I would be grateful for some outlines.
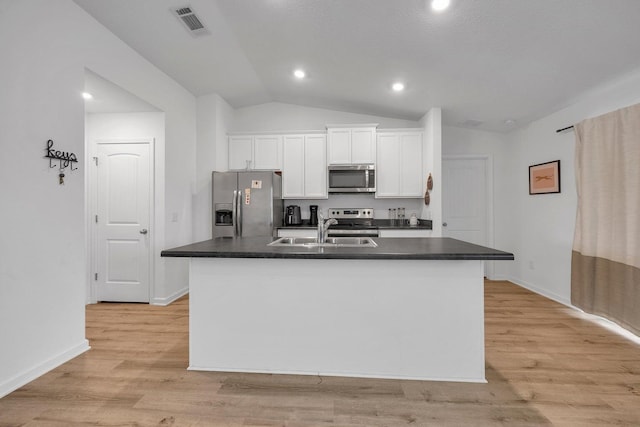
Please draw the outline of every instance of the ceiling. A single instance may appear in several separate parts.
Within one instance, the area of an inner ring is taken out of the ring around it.
[[[196,96],[216,92],[236,108],[269,102],[280,102],[416,121],[432,107],[442,107],[444,124],[503,132],[515,129],[572,103],[587,90],[640,69],[640,0],[451,0],[451,8],[441,13],[432,12],[426,0],[73,0],[108,29]],[[189,5],[207,29],[205,35],[193,36],[172,11]],[[300,82],[291,75],[295,67],[305,68],[309,76]],[[406,91],[394,94],[390,85],[398,79],[406,84]]]

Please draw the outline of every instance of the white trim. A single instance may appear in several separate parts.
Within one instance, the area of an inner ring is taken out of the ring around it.
[[[97,157],[97,148],[99,144],[149,144],[149,165],[150,169],[149,184],[149,229],[152,231],[149,236],[149,290],[148,301],[152,300],[156,294],[155,284],[156,270],[155,250],[156,246],[156,195],[155,191],[156,179],[156,163],[155,159],[156,145],[155,137],[96,139],[92,141],[85,140],[85,164],[90,165],[87,169],[86,176],[85,196],[86,202],[86,223],[87,231],[86,235],[87,261],[87,291],[86,304],[97,304],[97,286],[94,275],[97,270],[97,227],[94,219],[97,212],[97,168],[93,157]]]
[[[165,306],[169,305],[181,297],[189,293],[189,287],[187,286],[175,292],[171,295],[167,297],[161,298],[153,298],[150,302],[150,304],[160,306]]]
[[[0,385],[0,398],[5,396],[48,372],[65,363],[90,349],[88,340],[84,339],[80,343],[57,355],[17,375]]]
[[[571,305],[570,301],[556,294],[543,289],[536,286],[523,280],[518,279],[512,277],[505,279],[515,284],[531,291],[535,293],[545,297],[572,308],[576,308]]]
[[[299,135],[316,134],[327,135],[327,129],[321,130],[313,129],[315,130],[279,130],[257,131],[230,131],[225,134],[228,136],[248,136],[271,135]],[[412,133],[417,132],[424,132],[424,128],[417,128],[413,127],[409,128],[377,128],[378,124],[356,124],[340,125],[333,124],[329,125],[325,125],[329,128],[365,128],[376,127],[376,133],[389,133],[408,132]]]
[[[615,333],[631,341],[636,344],[640,344],[640,336],[635,335],[634,333],[626,329],[613,321],[603,317],[585,312],[577,307],[573,306],[568,306],[575,310],[571,312],[573,316],[590,321],[599,325],[605,328],[611,332]]]
[[[283,130],[279,131],[233,131],[227,132],[227,136],[249,136],[272,135],[295,135],[304,134],[302,135],[311,134],[317,134],[326,135],[328,131],[324,130]]]
[[[359,123],[357,124],[327,124],[325,125],[327,129],[330,128],[377,128],[378,125],[379,127],[379,123]]]
[[[468,155],[442,155],[442,163],[446,160],[485,160],[485,179],[486,185],[485,192],[486,210],[485,212],[486,216],[485,221],[487,244],[488,247],[492,247],[495,245],[494,214],[494,183],[493,156],[490,154],[472,154]],[[495,268],[494,261],[485,261],[485,274],[488,279],[493,280],[498,280],[495,274]]]
[[[552,300],[563,305],[573,310],[569,314],[597,324],[637,344],[640,344],[640,337],[611,320],[601,316],[585,312],[581,309],[573,305],[565,298],[563,298],[524,281],[511,278],[499,279],[502,280],[506,280],[541,296]]]
[[[429,377],[415,376],[362,374],[356,372],[352,373],[336,372],[314,372],[291,370],[268,370],[240,369],[224,367],[214,368],[207,367],[189,366],[186,370],[197,371],[220,372],[262,373],[265,374],[280,374],[336,377],[359,378],[386,379],[414,380],[419,381],[434,381],[455,382],[478,383],[488,383],[487,379],[469,378],[433,377]]]
[[[415,132],[423,133],[425,129],[421,128],[384,128],[380,129],[376,129],[377,134],[384,133],[400,133],[404,132],[411,133],[417,133]]]

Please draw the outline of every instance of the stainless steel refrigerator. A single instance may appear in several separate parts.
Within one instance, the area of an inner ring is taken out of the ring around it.
[[[255,172],[251,171],[244,172],[213,172],[212,177],[213,225],[213,238],[224,237],[276,236],[276,226],[282,225],[283,217],[282,182],[279,174],[272,171]]]

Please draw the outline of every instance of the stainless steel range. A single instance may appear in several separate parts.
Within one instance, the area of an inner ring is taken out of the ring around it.
[[[373,208],[328,208],[328,218],[334,218],[338,220],[337,224],[331,226],[327,231],[327,237],[348,236],[357,237],[361,236],[374,237],[378,237],[378,228],[374,223],[374,212]]]

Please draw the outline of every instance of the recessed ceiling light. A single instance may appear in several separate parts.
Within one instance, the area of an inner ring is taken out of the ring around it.
[[[432,0],[431,2],[431,6],[433,10],[438,12],[443,11],[448,8],[450,4],[450,0]]]
[[[85,100],[89,100],[93,98],[92,94],[91,94],[87,92],[83,92],[82,95],[82,96]]]
[[[295,77],[299,79],[302,79],[306,77],[306,74],[304,70],[300,69],[296,69],[293,74],[294,74]]]
[[[516,123],[516,120],[514,119],[506,119],[505,121],[504,119],[504,124],[507,125],[512,125]]]
[[[392,88],[395,92],[400,92],[404,90],[405,86],[404,84],[400,82],[395,82],[397,83],[393,83]]]

